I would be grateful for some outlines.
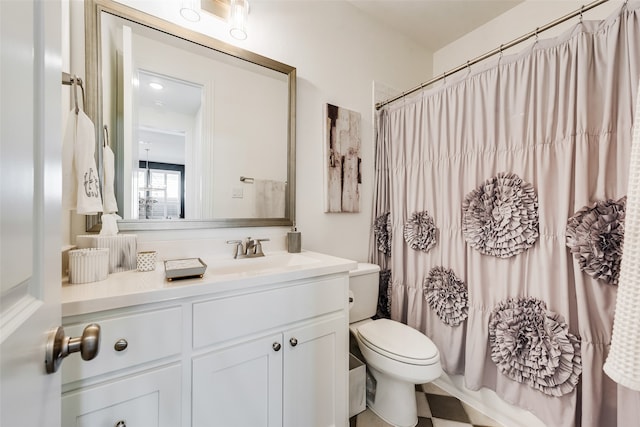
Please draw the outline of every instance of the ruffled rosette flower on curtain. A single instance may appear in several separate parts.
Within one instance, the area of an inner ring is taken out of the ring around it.
[[[582,369],[580,346],[580,339],[569,332],[568,326],[561,315],[547,310],[545,302],[531,297],[525,298],[512,298],[499,304],[492,312],[489,322],[489,339],[491,350],[491,357],[500,372],[515,381],[525,384],[550,396],[561,396],[572,392],[578,383]]]
[[[433,267],[423,282],[425,299],[441,320],[446,324],[450,326],[457,326],[463,322],[468,316],[468,293],[466,285],[463,281],[456,276],[453,270],[442,267]]]
[[[464,238],[469,245],[483,254],[490,255],[501,258],[508,258],[526,250],[534,245],[539,236],[538,209],[538,199],[533,187],[530,183],[525,182],[514,173],[499,173],[465,196],[462,206],[463,214],[462,227]]]
[[[412,249],[427,252],[435,246],[437,241],[437,229],[434,220],[427,211],[422,211],[420,212],[414,212],[404,226],[404,239]]]
[[[386,212],[376,218],[373,226],[374,228],[374,233],[376,240],[376,244],[379,252],[383,253],[387,256],[391,256],[392,228],[391,221],[390,212]]]
[[[569,218],[566,229],[566,243],[577,261],[582,271],[596,279],[611,285],[617,285],[620,271],[625,224],[626,195],[618,200],[597,201],[593,205],[584,207]]]

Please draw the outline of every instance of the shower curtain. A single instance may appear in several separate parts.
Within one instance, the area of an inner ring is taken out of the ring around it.
[[[439,348],[445,372],[464,375],[466,387],[475,390],[487,386],[508,402],[532,412],[549,426],[640,426],[640,394],[617,385],[601,371],[610,345],[616,293],[616,257],[620,251],[619,235],[623,225],[635,97],[640,77],[640,2],[631,2],[605,21],[583,21],[556,39],[539,40],[521,54],[498,58],[491,63],[382,108],[377,115],[376,180],[370,259],[388,270],[381,283],[388,279],[391,317],[424,332]],[[599,258],[584,253],[600,239],[608,241]],[[602,227],[595,237],[583,234],[587,225]]]

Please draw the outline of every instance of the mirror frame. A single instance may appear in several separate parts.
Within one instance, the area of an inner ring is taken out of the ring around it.
[[[103,134],[101,59],[100,51],[101,39],[101,14],[105,12],[205,47],[285,74],[288,78],[289,102],[288,119],[288,154],[287,189],[285,201],[285,218],[227,218],[191,220],[187,219],[173,220],[118,220],[118,230],[165,230],[188,229],[281,226],[291,226],[295,223],[296,165],[296,146],[295,142],[296,132],[296,68],[182,27],[178,25],[110,0],[84,0],[85,38],[85,87],[86,93],[85,112],[94,122],[96,130],[96,159],[98,163],[100,182],[103,182],[103,163],[102,146]],[[101,229],[100,215],[88,215],[86,219],[86,231],[95,232]]]

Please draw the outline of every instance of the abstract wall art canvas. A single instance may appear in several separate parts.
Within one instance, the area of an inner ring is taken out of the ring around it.
[[[324,146],[325,166],[324,170],[325,182],[325,212],[331,213],[338,212],[360,212],[360,197],[362,181],[361,174],[361,114],[350,110],[332,105],[327,103],[324,110],[325,124],[325,137]]]

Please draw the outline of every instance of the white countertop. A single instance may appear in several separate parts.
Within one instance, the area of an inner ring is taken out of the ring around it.
[[[265,257],[242,259],[233,259],[214,257],[200,257],[207,267],[204,277],[169,281],[165,279],[164,264],[158,261],[155,271],[147,272],[129,271],[111,274],[104,281],[82,284],[70,284],[64,280],[62,288],[62,316],[70,316],[156,302],[254,287],[270,284],[350,271],[357,267],[358,262],[309,251],[303,251],[298,254],[289,254],[285,252],[265,252]]]

